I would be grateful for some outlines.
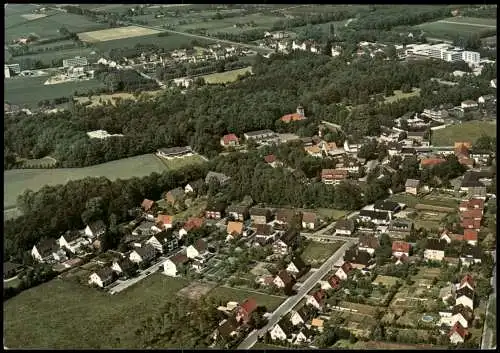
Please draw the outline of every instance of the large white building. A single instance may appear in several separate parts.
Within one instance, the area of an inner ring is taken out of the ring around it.
[[[480,55],[478,52],[468,51],[463,51],[462,54],[462,60],[469,64],[478,65],[480,64]]]
[[[480,61],[480,54],[477,52],[465,51],[460,48],[454,47],[448,44],[442,43],[438,44],[431,45],[427,44],[420,44],[408,45],[406,51],[406,55],[418,55],[432,58],[439,59],[449,62],[453,62],[463,60],[469,64],[478,65]]]
[[[88,64],[87,58],[85,57],[80,57],[79,56],[72,58],[63,60],[63,66],[64,68],[73,67],[78,67],[87,66]]]

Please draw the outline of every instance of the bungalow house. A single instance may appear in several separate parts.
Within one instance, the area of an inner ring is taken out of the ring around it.
[[[23,269],[23,265],[10,262],[4,262],[3,265],[3,278],[6,279],[11,278],[17,275]]]
[[[226,208],[226,214],[234,219],[234,220],[239,221],[243,221],[247,219],[248,217],[248,207],[240,205],[232,205]]]
[[[204,186],[204,182],[203,179],[199,179],[189,183],[185,186],[184,191],[187,194],[196,194],[198,195],[200,193]]]
[[[312,212],[304,212],[302,216],[302,228],[314,230],[319,224],[319,218],[317,214]]]
[[[293,285],[294,281],[292,275],[285,270],[280,270],[274,279],[273,282],[274,285],[279,288],[284,288],[291,289]]]
[[[57,259],[59,257],[58,253],[60,249],[57,242],[54,238],[47,238],[49,239],[42,240],[32,248],[31,254],[33,258],[39,262],[50,262]]]
[[[309,329],[306,327],[302,327],[299,332],[295,335],[295,339],[292,343],[296,345],[302,345],[306,343],[310,343],[313,337],[314,337],[314,333]]]
[[[416,179],[407,179],[405,185],[405,192],[409,194],[417,195],[419,193],[420,189],[420,180]]]
[[[142,209],[146,212],[148,212],[152,209],[155,204],[154,200],[144,199],[141,204]]]
[[[204,220],[203,218],[195,217],[190,217],[179,231],[179,237],[182,238],[186,235],[191,231],[198,229],[199,229],[203,226]]]
[[[476,230],[470,229],[464,229],[464,240],[469,244],[473,246],[476,246],[478,242],[478,233]]]
[[[321,288],[325,290],[334,289],[336,289],[340,287],[341,283],[341,279],[339,278],[335,275],[332,276],[328,278],[328,280],[323,282]]]
[[[225,185],[231,178],[221,173],[213,172],[214,171],[209,171],[206,176],[205,179],[205,183],[208,184],[209,184],[211,180],[215,180],[221,185]]]
[[[232,134],[227,134],[222,137],[220,141],[221,146],[226,147],[234,147],[239,145],[239,140],[237,136],[235,134],[231,133]]]
[[[340,268],[336,271],[335,276],[336,276],[341,280],[346,280],[348,277],[349,273],[351,273],[354,268],[353,267],[349,262],[345,261]]]
[[[427,239],[426,242],[426,248],[424,252],[424,259],[431,261],[441,261],[444,259],[445,255],[445,250],[447,243],[446,241],[432,238],[433,239]]]
[[[456,294],[455,305],[459,305],[461,304],[465,307],[472,309],[470,310],[474,310],[474,291],[466,286],[456,290]]]
[[[236,312],[236,318],[237,322],[242,323],[240,322],[247,323],[250,321],[252,313],[256,310],[258,306],[256,300],[253,298],[247,298],[242,304],[237,307]]]
[[[475,282],[471,275],[467,274],[468,275],[465,275],[458,286],[458,289],[465,288],[463,287],[468,287],[469,289],[474,290],[475,288]]]
[[[463,251],[461,255],[460,256],[460,261],[463,266],[469,266],[470,264],[477,263],[481,263],[482,256],[482,252],[480,248],[477,246],[467,246]]]
[[[304,262],[300,257],[296,256],[296,257],[292,258],[291,262],[288,265],[286,269],[287,272],[291,273],[294,278],[299,278],[307,270],[307,266]]]
[[[314,308],[310,306],[305,305],[296,311],[293,310],[291,313],[290,321],[293,326],[304,325],[315,316],[316,312]]]
[[[293,332],[293,330],[292,326],[290,322],[284,318],[277,323],[276,323],[270,331],[270,336],[273,341],[287,341],[292,338],[291,337]]]
[[[324,329],[324,320],[317,318],[315,318],[311,320],[311,326],[310,324],[311,329],[314,329],[321,333]]]
[[[458,322],[456,322],[451,329],[448,335],[451,343],[454,344],[464,343],[467,335],[467,330]]]
[[[392,215],[397,212],[401,210],[401,205],[400,207],[399,203],[387,200],[383,200],[385,201],[376,201],[374,205],[374,210],[380,212],[388,212],[390,217],[392,218]]]
[[[361,251],[365,251],[369,253],[369,254],[373,256],[375,252],[376,249],[380,247],[380,245],[378,240],[374,235],[370,234],[361,234],[359,238],[358,249]]]
[[[400,241],[394,241],[392,244],[392,253],[394,257],[398,258],[404,255],[409,257],[411,246],[408,242]]]
[[[122,258],[124,259],[114,260],[111,267],[111,269],[118,275],[123,275],[127,273],[133,269],[135,265],[129,258]]]
[[[349,172],[347,170],[327,169],[323,169],[321,173],[321,179],[324,184],[329,185],[334,185],[338,184],[342,181],[346,180],[348,177]]]
[[[253,207],[249,210],[250,217],[252,221],[253,224],[265,224],[270,221],[271,217],[271,213],[269,209],[265,208]]]
[[[136,248],[130,253],[129,258],[132,262],[142,265],[143,264],[147,264],[151,262],[155,257],[156,256],[156,252],[155,248],[151,245],[149,244],[145,244],[144,246]]]
[[[156,224],[161,231],[161,229],[165,230],[169,229],[173,227],[173,216],[161,214],[159,214],[157,215]]]
[[[87,225],[84,232],[86,236],[93,239],[94,238],[98,238],[103,235],[106,231],[106,226],[102,220],[98,220]]]
[[[322,157],[322,151],[320,147],[316,145],[312,145],[314,146],[304,146],[304,149],[307,154],[313,157],[320,158]]]
[[[473,109],[478,107],[478,103],[476,101],[470,100],[466,100],[461,103],[461,108],[466,109]]]
[[[167,192],[165,196],[166,199],[168,203],[172,205],[176,204],[184,199],[185,196],[184,189],[180,187],[178,187]]]
[[[112,269],[110,268],[106,267],[94,272],[90,275],[89,282],[90,285],[94,284],[102,288],[108,285],[113,282],[114,278],[114,273]]]
[[[207,207],[205,211],[205,218],[219,220],[223,218],[225,213],[226,205],[224,202],[219,202],[207,205]]]
[[[274,230],[272,226],[267,224],[257,224],[256,229],[255,235],[255,239],[258,243],[262,245],[266,244],[275,239],[276,236],[278,232]]]
[[[281,209],[277,211],[276,216],[276,223],[283,225],[290,225],[299,215],[294,210],[290,209]]]
[[[282,255],[286,255],[295,249],[297,245],[298,239],[297,234],[294,232],[286,232],[278,239],[274,242],[273,247],[273,253],[275,254]]]
[[[164,231],[155,235],[154,235],[146,241],[146,244],[150,244],[158,252],[162,254],[165,252],[171,252],[179,247],[178,237],[176,237],[172,231]]]
[[[413,223],[411,220],[407,219],[397,218],[393,218],[395,219],[392,219],[387,230],[388,235],[392,237],[393,238],[398,238],[403,239],[408,235],[410,234],[412,229],[413,229]]]
[[[241,222],[229,221],[227,225],[227,236],[226,240],[228,241],[237,238],[241,237],[244,233],[243,228],[244,230],[244,226],[243,222]]]
[[[344,261],[346,261],[350,263],[353,268],[362,269],[366,268],[367,267],[371,264],[373,260],[371,255],[367,252],[365,251],[361,251],[355,246],[353,246],[353,247],[347,250],[344,255]]]
[[[339,235],[350,236],[354,233],[356,224],[355,223],[352,219],[342,219],[338,221],[337,221],[335,225],[335,235]]]
[[[322,290],[318,290],[309,295],[305,296],[307,297],[306,304],[312,306],[317,309],[317,310],[322,311],[324,306],[324,300],[326,296],[325,292]]]
[[[166,260],[163,265],[164,269],[163,273],[168,276],[175,277],[177,277],[179,273],[180,266],[185,265],[189,260],[189,258],[184,254],[179,253],[175,255]]]
[[[189,245],[186,250],[186,254],[189,259],[192,259],[205,256],[208,252],[208,246],[206,242],[202,239],[198,239],[193,245]]]
[[[382,211],[366,210],[361,210],[359,213],[359,218],[363,221],[368,222],[372,222],[378,225],[388,225],[390,222],[391,218],[389,212]]]

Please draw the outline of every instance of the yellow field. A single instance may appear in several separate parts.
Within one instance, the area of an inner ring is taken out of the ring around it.
[[[109,41],[128,38],[137,37],[155,34],[160,33],[160,31],[150,29],[136,26],[129,26],[123,27],[95,31],[79,33],[78,36],[81,41],[92,43],[99,42]]]

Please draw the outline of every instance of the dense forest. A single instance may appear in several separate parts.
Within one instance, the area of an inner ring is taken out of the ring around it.
[[[206,86],[183,93],[175,88],[152,100],[122,101],[115,106],[108,104],[97,107],[74,106],[73,111],[47,115],[43,114],[6,116],[4,120],[4,153],[27,158],[38,158],[50,155],[58,160],[63,167],[81,167],[151,152],[163,147],[190,145],[200,153],[212,158],[220,151],[219,138],[225,133],[235,133],[239,136],[248,131],[263,129],[281,129],[278,117],[294,111],[298,103],[303,105],[309,118],[305,124],[296,124],[289,128],[317,125],[318,121],[325,120],[341,124],[346,134],[377,135],[381,125],[392,126],[393,120],[410,110],[421,111],[425,108],[447,103],[456,105],[466,99],[475,99],[490,92],[489,81],[496,76],[496,65],[485,68],[480,76],[461,79],[455,87],[442,86],[429,80],[433,77],[447,79],[461,64],[430,60],[410,63],[384,59],[385,54],[374,58],[362,56],[346,63],[344,55],[352,56],[347,47],[339,59],[299,51],[286,55],[276,54],[267,59],[258,56],[253,66],[254,75],[232,84],[229,90],[222,85]],[[392,91],[409,87],[421,87],[421,96],[389,104],[375,101],[373,95],[392,95]],[[89,140],[85,132],[102,128],[110,133],[120,133],[126,136],[102,140]],[[120,84],[120,77],[102,74],[104,79],[112,88]],[[393,55],[389,49],[387,55]]]

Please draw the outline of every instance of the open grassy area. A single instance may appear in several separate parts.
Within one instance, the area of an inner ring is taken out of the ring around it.
[[[317,242],[311,241],[307,246],[303,252],[301,256],[304,261],[309,264],[313,267],[322,263],[326,260],[342,246],[344,242],[338,241],[327,243]]]
[[[114,348],[139,348],[133,332],[142,326],[142,321],[151,316],[170,301],[176,300],[176,292],[187,285],[187,280],[169,277],[159,274],[152,275],[126,290],[113,296],[95,289],[72,282],[56,279],[21,293],[17,296],[4,302],[4,334],[5,344],[10,348],[81,349]]]
[[[420,198],[411,194],[402,193],[398,194],[394,194],[389,197],[389,200],[400,203],[403,203],[407,205],[407,207],[414,208],[416,204],[420,203],[421,202]]]
[[[198,154],[194,154],[194,155],[181,158],[166,159],[158,157],[157,157],[160,162],[168,168],[166,169],[176,169],[189,165],[203,163],[207,161],[199,155]]]
[[[348,212],[349,211],[332,209],[324,208],[318,208],[317,211],[321,217],[330,218],[334,219],[332,220],[337,220],[345,216]]]
[[[254,298],[259,306],[265,306],[268,312],[273,312],[284,300],[284,298],[281,298],[264,294],[259,294],[252,291],[248,291],[241,289],[232,288],[224,287],[216,287],[209,292],[208,295],[222,301],[224,305],[229,301],[236,301],[240,303],[250,297]]]
[[[252,73],[252,69],[250,65],[250,67],[243,68],[224,72],[219,73],[215,73],[202,76],[206,83],[211,84],[231,83],[236,81],[239,75],[243,75],[248,72]]]
[[[118,99],[127,100],[135,100],[137,99],[134,94],[125,92],[109,94],[94,95],[89,98],[88,96],[82,97],[76,97],[74,98],[78,103],[85,104],[90,101],[90,106],[96,106],[101,105],[107,102],[111,103],[111,104],[115,105]],[[157,90],[153,91],[145,91],[141,92],[141,95],[145,96],[149,96],[153,97],[165,91],[161,90]]]
[[[407,205],[407,207],[414,208],[418,204],[442,207],[456,208],[460,202],[453,198],[443,195],[439,195],[431,194],[420,197],[411,194],[401,193],[399,194],[395,194],[389,197],[389,200],[396,202],[403,203]]]
[[[84,168],[67,168],[45,169],[21,169],[9,170],[4,172],[4,185],[5,189],[4,198],[4,207],[10,207],[15,206],[17,197],[28,188],[34,191],[40,190],[44,185],[53,185],[64,184],[71,180],[75,180],[82,179],[86,177],[105,177],[111,180],[119,178],[124,179],[135,177],[141,177],[149,175],[154,172],[160,173],[168,169],[153,153],[122,159]]]
[[[388,103],[392,103],[402,99],[406,99],[417,96],[420,96],[420,88],[414,88],[413,87],[412,92],[406,93],[404,93],[400,90],[396,90],[394,91],[394,95],[389,97],[385,97],[385,102]]]
[[[469,122],[465,122],[461,124],[449,126],[443,129],[433,131],[431,138],[432,145],[439,146],[453,146],[455,141],[469,141],[474,142],[484,134],[490,136],[496,136],[496,121],[488,122],[490,121],[471,121]]]
[[[372,283],[372,284],[379,285],[383,285],[389,288],[396,284],[398,280],[398,278],[396,277],[380,275],[378,275]]]
[[[453,17],[438,21],[425,23],[415,26],[416,29],[423,30],[426,36],[435,38],[452,39],[456,36],[465,36],[473,33],[479,35],[480,37],[491,36],[492,31],[496,30],[496,19],[483,19],[463,17],[457,18],[458,17]]]

